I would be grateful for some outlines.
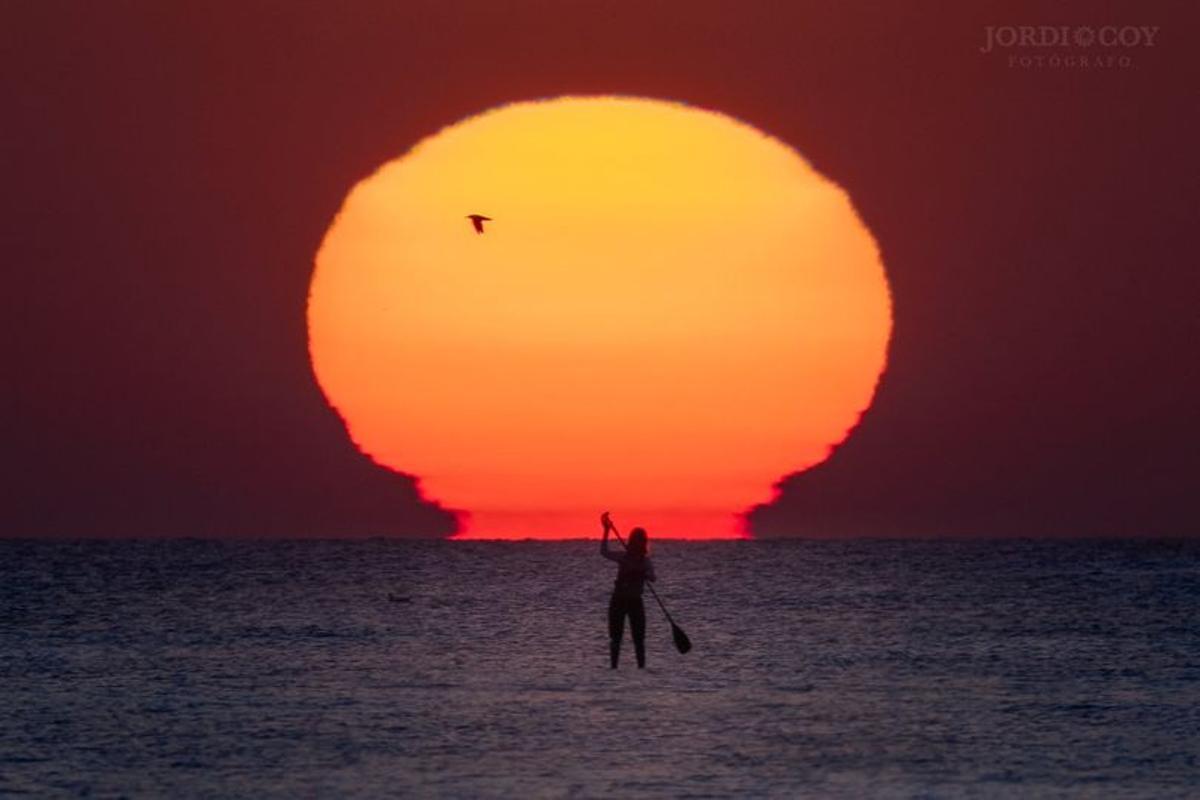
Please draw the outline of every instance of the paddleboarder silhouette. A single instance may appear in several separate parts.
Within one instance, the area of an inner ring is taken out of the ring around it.
[[[608,610],[608,623],[610,639],[610,664],[613,669],[618,667],[626,616],[629,620],[638,668],[645,668],[645,613],[642,597],[645,580],[656,581],[656,576],[649,555],[648,536],[643,528],[635,528],[631,531],[623,552],[616,552],[609,549],[609,534],[616,530],[606,511],[601,517],[603,532],[600,548],[601,556],[618,563],[618,571]]]

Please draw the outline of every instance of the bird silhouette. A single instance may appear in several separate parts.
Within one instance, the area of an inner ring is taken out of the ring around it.
[[[492,221],[490,217],[478,214],[473,214],[466,217],[471,220],[475,231],[478,235],[484,233],[484,228],[483,223],[486,221]]]

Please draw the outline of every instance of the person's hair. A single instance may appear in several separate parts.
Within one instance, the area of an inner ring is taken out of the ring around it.
[[[641,558],[645,558],[649,553],[648,537],[644,528],[636,527],[631,530],[629,537],[627,549],[629,553]]]

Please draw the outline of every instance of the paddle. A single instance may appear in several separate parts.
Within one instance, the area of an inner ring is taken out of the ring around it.
[[[676,624],[652,585],[648,582],[644,584],[650,591],[671,626],[673,641],[678,651],[682,654],[689,652],[692,646],[690,640],[684,631]],[[609,527],[621,545],[627,549],[626,545],[615,525],[609,520]],[[606,511],[605,518],[609,516]]]

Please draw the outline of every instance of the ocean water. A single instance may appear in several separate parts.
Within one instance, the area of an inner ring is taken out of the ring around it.
[[[695,646],[687,656],[674,652],[667,623],[647,596],[649,666],[637,671],[627,641],[621,670],[608,669],[605,612],[615,566],[599,558],[596,543],[155,541],[38,543],[0,540],[0,796],[181,797],[1200,797],[1200,542],[655,542],[660,593]]]

